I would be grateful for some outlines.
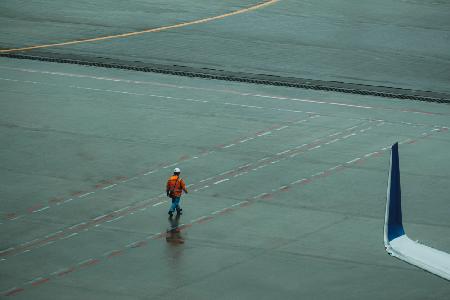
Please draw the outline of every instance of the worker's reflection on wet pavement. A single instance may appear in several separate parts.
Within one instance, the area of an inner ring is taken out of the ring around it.
[[[174,217],[171,216],[168,218],[170,227],[168,229],[166,233],[166,241],[171,244],[175,245],[184,243],[184,239],[181,234],[181,229],[180,231],[179,225],[180,215],[177,215]]]

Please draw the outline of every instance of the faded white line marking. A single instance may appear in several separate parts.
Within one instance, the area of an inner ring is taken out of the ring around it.
[[[280,152],[275,155],[282,155],[287,153],[291,151],[292,150],[287,150]]]
[[[199,191],[205,189],[209,187],[207,184],[206,186],[204,186],[195,190],[195,191]]]
[[[291,183],[292,185],[295,184],[296,184],[309,180],[305,178],[302,179],[298,180]]]
[[[340,140],[341,139],[335,139],[326,143],[324,144],[328,145],[336,142]]]
[[[86,260],[85,260],[77,264],[80,265],[81,265],[89,263],[95,260],[91,258]]]
[[[349,134],[341,137],[343,138],[341,139],[345,139],[357,134],[354,133]]]
[[[120,216],[118,217],[107,221],[105,221],[109,223],[110,222],[116,221],[124,217],[125,216]]]
[[[285,129],[289,127],[290,126],[284,126],[280,127],[276,129],[275,130],[279,131]]]
[[[69,235],[66,237],[61,238],[63,239],[67,239],[72,237],[78,235],[78,233],[73,233]]]
[[[162,204],[166,203],[166,201],[163,201],[156,203],[151,206],[155,207],[158,206]]]
[[[215,177],[211,177],[198,181],[201,183],[212,179]]]
[[[303,144],[299,146],[294,147],[296,148],[294,149],[299,149],[308,145],[309,144]]]
[[[87,224],[84,222],[80,222],[82,223],[79,223],[70,227],[69,228],[69,229],[73,229],[81,225]]]
[[[311,151],[317,149],[321,147],[319,144],[318,146],[316,146],[312,148],[308,149],[308,151]]]
[[[33,211],[32,213],[40,212],[50,208],[51,207],[48,206],[44,207],[40,209]]]
[[[131,206],[126,206],[126,207],[119,209],[115,211],[112,212],[117,213],[125,210],[129,208]]]
[[[201,220],[206,218],[206,216],[203,216],[199,217],[191,221],[191,223],[194,223]]]
[[[338,132],[330,135],[328,136],[331,137],[342,134],[342,132]]]
[[[344,165],[338,165],[333,167],[332,167],[327,170],[332,171],[343,166]]]
[[[248,138],[247,138],[238,142],[242,143],[255,139],[252,137]]]
[[[93,192],[89,192],[84,194],[83,194],[77,197],[82,198],[83,198],[89,195],[95,193]]]

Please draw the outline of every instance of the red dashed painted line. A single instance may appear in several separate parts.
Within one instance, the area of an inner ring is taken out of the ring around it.
[[[32,286],[36,286],[46,283],[51,279],[48,278],[38,278],[34,280],[31,283]]]

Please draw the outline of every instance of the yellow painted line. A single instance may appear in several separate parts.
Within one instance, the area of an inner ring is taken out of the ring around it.
[[[138,35],[146,33],[156,32],[188,26],[198,24],[204,23],[215,20],[221,19],[239,14],[245,13],[254,10],[265,7],[280,1],[281,0],[266,0],[266,1],[259,3],[247,8],[216,16],[193,21],[186,22],[178,24],[166,26],[150,29],[139,31],[120,34],[87,39],[76,40],[67,42],[58,43],[25,47],[24,48],[6,49],[0,50],[0,53],[7,53],[17,51],[23,51],[35,49],[61,46],[84,43],[106,40],[120,38],[128,37]]]

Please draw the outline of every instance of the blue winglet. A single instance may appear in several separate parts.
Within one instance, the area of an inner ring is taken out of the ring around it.
[[[391,163],[389,176],[388,189],[388,194],[387,221],[387,236],[389,242],[396,238],[405,234],[402,222],[401,195],[399,162],[398,143],[395,143],[391,148]]]

